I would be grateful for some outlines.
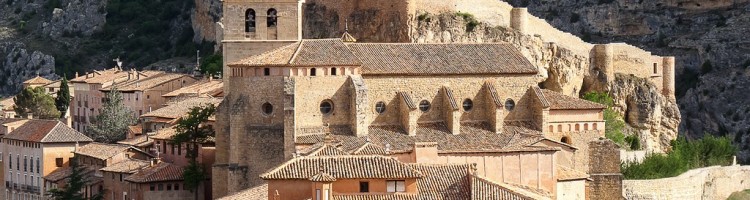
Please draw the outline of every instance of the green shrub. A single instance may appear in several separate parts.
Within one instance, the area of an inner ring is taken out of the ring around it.
[[[691,169],[719,165],[729,165],[732,161],[732,156],[734,156],[737,150],[731,143],[730,137],[715,137],[707,133],[704,138],[690,141],[682,137],[672,141],[672,150],[666,154],[648,154],[641,163],[621,163],[621,171],[626,179],[656,179],[677,176]]]
[[[417,21],[425,21],[429,22],[430,21],[429,19],[429,15],[428,13],[424,13],[419,15],[418,15],[417,19],[419,20]]]
[[[457,12],[456,15],[460,17],[465,21],[466,29],[467,32],[473,32],[475,29],[480,23],[472,14],[468,13],[461,12]]]
[[[624,138],[625,141],[628,145],[631,150],[640,150],[641,148],[640,139],[638,136],[634,135],[630,135]]]
[[[614,106],[614,102],[612,98],[607,93],[601,92],[589,92],[584,95],[583,98],[584,99],[606,105],[607,107],[604,111],[604,119],[606,124],[605,129],[605,137],[611,140],[617,144],[621,146],[628,146],[625,139],[625,135],[623,131],[625,127],[625,123],[622,116],[616,111],[611,108]]]

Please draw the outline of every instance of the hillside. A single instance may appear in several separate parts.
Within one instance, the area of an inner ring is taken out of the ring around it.
[[[750,66],[749,39],[746,35],[750,30],[750,1],[746,0],[657,0],[653,1],[575,0],[544,1],[540,0],[508,0],[512,5],[528,7],[530,13],[545,19],[559,29],[575,34],[584,39],[593,43],[625,42],[662,55],[675,55],[677,64],[676,93],[682,117],[679,133],[691,137],[700,137],[705,133],[735,137],[735,143],[741,145],[740,159],[745,163],[750,162],[750,88],[746,87],[750,74],[748,70]]]
[[[213,53],[215,42],[213,24],[221,16],[221,8],[218,1],[186,0],[169,0],[159,1],[137,0],[0,0],[0,40],[0,97],[16,93],[20,88],[20,82],[38,74],[48,78],[56,78],[63,75],[70,77],[77,73],[82,73],[114,66],[114,59],[119,57],[124,63],[124,68],[152,68],[150,64],[165,60],[169,62],[158,65],[162,70],[189,71],[194,67],[196,50],[200,50],[204,56]]]

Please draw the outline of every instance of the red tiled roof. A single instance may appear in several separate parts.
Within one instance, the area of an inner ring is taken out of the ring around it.
[[[109,144],[93,142],[88,144],[78,147],[75,152],[77,154],[83,155],[103,160],[108,159],[119,154],[124,153],[131,148],[130,146],[117,144]]]
[[[119,162],[103,168],[99,169],[101,171],[113,172],[122,173],[133,173],[150,165],[150,161],[141,160],[129,158],[129,159]]]
[[[561,94],[560,93],[545,89],[543,89],[543,94],[549,102],[550,106],[550,109],[557,110],[566,110],[587,109],[604,109],[607,107],[601,104],[582,99]]]
[[[311,40],[305,40],[281,47],[271,51],[258,55],[254,56],[229,64],[235,66],[324,66],[359,66],[361,63],[340,39],[315,39]]]
[[[138,125],[128,126],[128,131],[131,133],[138,134],[142,134],[143,132],[142,125],[140,124],[136,124]]]
[[[178,89],[163,95],[163,97],[176,97],[182,95],[197,95],[198,93],[207,94],[212,96],[219,91],[223,90],[223,81],[220,79],[209,80],[207,79],[203,79],[192,84]]]
[[[285,179],[308,179],[321,172],[321,171],[329,174],[336,178],[350,179],[357,178],[418,178],[422,176],[418,171],[416,171],[407,165],[393,158],[382,156],[356,156],[345,155],[341,156],[326,156],[300,157],[294,158],[279,166],[261,175],[261,178],[268,180]]]
[[[241,191],[218,199],[216,200],[264,200],[268,199],[268,184],[264,184],[262,185],[247,189]]]
[[[216,106],[223,100],[219,98],[207,97],[188,97],[190,98],[181,99],[176,101],[168,102],[166,106],[141,115],[141,118],[150,117],[156,117],[170,119],[176,119],[185,116],[193,108],[199,106],[205,106],[209,104],[212,104]]]
[[[181,167],[165,162],[161,162],[153,166],[147,167],[125,178],[126,181],[138,183],[158,182],[163,181],[179,181],[183,180],[183,170]]]
[[[33,119],[28,121],[5,136],[4,138],[8,139],[35,142],[50,143],[73,142],[92,142],[93,140],[81,133],[71,128],[56,120],[45,120]]]
[[[27,84],[48,84],[52,82],[52,81],[43,77],[37,76],[33,78],[25,81],[22,83]]]

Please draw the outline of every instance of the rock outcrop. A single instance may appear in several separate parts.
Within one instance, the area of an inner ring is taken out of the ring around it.
[[[220,43],[221,38],[217,38],[216,31],[217,33],[217,23],[220,19],[222,15],[222,5],[220,0],[195,0],[195,8],[191,14],[191,22],[193,30],[195,34],[193,39],[195,43],[200,43],[203,41],[215,42]]]
[[[54,80],[59,78],[54,72],[55,60],[52,56],[46,55],[38,51],[28,51],[23,43],[0,43],[0,57],[0,81],[0,94],[16,93],[22,86],[22,82],[38,75],[49,79]]]
[[[56,39],[62,36],[67,36],[69,37],[74,35],[89,36],[102,29],[106,21],[106,10],[107,0],[60,0],[62,8],[54,8],[51,15],[51,19],[47,22],[42,22],[42,30],[44,34]]]

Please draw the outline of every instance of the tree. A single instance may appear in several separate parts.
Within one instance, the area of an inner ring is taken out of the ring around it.
[[[98,142],[107,143],[113,143],[125,139],[128,126],[136,122],[131,110],[124,106],[122,94],[113,86],[106,95],[106,101],[104,107],[96,118],[91,126],[87,131],[87,135]]]
[[[57,110],[61,112],[60,118],[62,118],[66,115],[68,107],[69,107],[71,98],[67,79],[63,77],[60,84],[60,89],[57,93],[57,96],[55,100],[55,104],[57,108]]]
[[[77,163],[77,158],[72,158],[74,159],[70,159],[70,166],[71,173],[68,177],[67,176],[68,180],[63,188],[56,188],[49,191],[48,190],[48,194],[52,199],[59,200],[99,200],[103,199],[102,191],[95,195],[87,199],[81,192],[85,185],[86,181],[84,179],[83,168]]]
[[[214,54],[204,58],[201,64],[200,68],[201,72],[207,76],[220,75],[222,72],[223,68],[223,59],[221,54]]]
[[[626,140],[623,131],[625,127],[625,123],[622,116],[616,111],[612,109],[614,102],[608,93],[602,92],[589,92],[584,95],[583,98],[584,99],[606,105],[608,107],[604,110],[605,128],[605,137],[620,145],[629,147],[634,146],[632,141],[630,145],[626,145]]]
[[[22,90],[19,94],[14,97],[15,105],[14,109],[17,114],[22,117],[26,117],[30,112],[34,117],[44,119],[57,119],[60,115],[55,106],[55,101],[53,97],[46,93],[43,87],[29,87]]]
[[[178,121],[176,127],[176,133],[172,138],[173,142],[179,145],[186,144],[186,156],[189,160],[189,165],[185,167],[183,176],[185,183],[185,187],[191,190],[195,189],[207,178],[202,167],[197,161],[199,144],[207,142],[211,138],[215,136],[215,133],[212,127],[205,124],[214,113],[216,111],[216,107],[212,104],[208,104],[205,106],[200,106],[192,108],[186,117],[181,117]]]

